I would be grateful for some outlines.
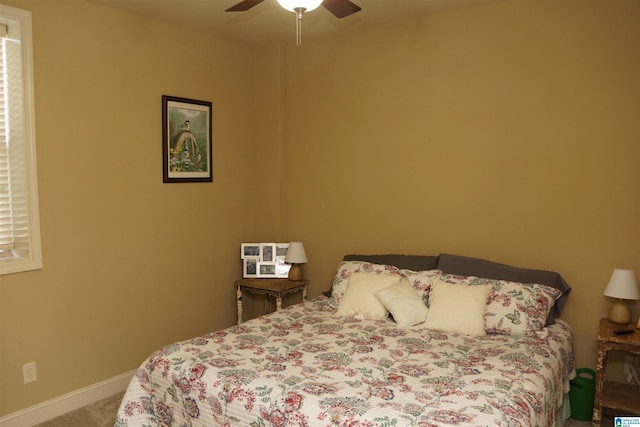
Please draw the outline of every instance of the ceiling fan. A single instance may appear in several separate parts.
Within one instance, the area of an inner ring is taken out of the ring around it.
[[[302,16],[304,12],[309,12],[322,5],[334,15],[338,18],[342,18],[358,12],[361,8],[349,0],[277,0],[280,5],[285,9],[296,13],[296,45],[301,45],[301,26]],[[227,9],[226,12],[233,12],[246,11],[263,2],[265,0],[244,0],[239,3]]]
[[[293,11],[298,8],[305,9],[303,12],[308,12],[316,8],[321,4],[334,15],[338,18],[342,18],[348,16],[361,10],[361,8],[349,0],[295,0],[278,0],[278,2],[285,9]],[[244,0],[239,3],[225,10],[228,12],[246,11],[263,2],[265,0]]]

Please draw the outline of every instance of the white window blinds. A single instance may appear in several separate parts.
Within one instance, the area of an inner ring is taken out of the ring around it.
[[[7,59],[7,29],[6,25],[0,25],[0,256],[9,256],[14,245],[13,219],[12,206],[9,154],[9,145],[8,104]]]
[[[32,71],[31,64],[31,12],[0,5],[0,274],[4,274],[41,268],[41,260],[35,164],[35,144]]]

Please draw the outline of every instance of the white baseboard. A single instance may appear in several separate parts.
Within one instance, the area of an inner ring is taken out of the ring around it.
[[[0,418],[0,427],[20,427],[31,426],[51,419],[123,391],[126,389],[132,377],[136,371],[134,370],[74,391],[19,411]]]

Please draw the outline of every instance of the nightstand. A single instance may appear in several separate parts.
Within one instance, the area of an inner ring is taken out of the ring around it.
[[[604,408],[640,415],[640,387],[610,381],[606,381],[607,353],[612,350],[620,350],[640,355],[640,330],[635,329],[636,324],[616,324],[603,317],[600,321],[597,333],[598,349],[598,354],[594,404],[592,427],[600,427],[602,412]],[[621,335],[614,334],[615,329],[634,329],[633,334]]]
[[[237,300],[238,324],[242,324],[242,291],[246,290],[251,293],[262,294],[275,297],[276,301],[276,311],[281,310],[283,296],[289,294],[302,291],[302,300],[306,302],[307,289],[309,282],[308,280],[291,281],[286,278],[280,279],[260,278],[248,279],[237,280],[235,284],[237,288]],[[265,313],[267,301],[265,299]]]

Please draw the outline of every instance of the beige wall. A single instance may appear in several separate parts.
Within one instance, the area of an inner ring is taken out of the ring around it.
[[[44,270],[0,278],[0,416],[136,368],[146,355],[161,345],[230,325],[235,321],[233,281],[239,274],[239,242],[302,239],[310,260],[304,269],[314,296],[328,288],[338,260],[346,252],[460,253],[523,266],[558,270],[574,287],[563,317],[575,328],[578,366],[595,365],[594,328],[608,306],[601,293],[614,266],[640,270],[639,140],[640,4],[634,0],[514,0],[405,21],[322,40],[305,37],[303,47],[270,45],[253,48],[77,0],[3,0],[7,4],[33,10],[38,158]],[[162,184],[160,165],[160,99],[163,94],[214,101],[214,184]],[[39,381],[23,386],[21,364],[37,361]]]
[[[280,218],[256,220],[252,172],[262,173],[253,150],[255,94],[252,48],[78,0],[2,0],[8,4],[32,11],[33,17],[38,166],[44,269],[39,271],[0,277],[0,416],[134,369],[154,348],[235,323],[235,295],[232,284],[239,272],[239,242],[253,239],[261,221],[271,230]],[[163,184],[161,158],[161,99],[162,94],[213,101],[214,183]],[[22,385],[22,363],[37,361],[38,382]],[[262,189],[265,202],[279,197],[279,189]],[[277,212],[279,203],[266,208]]]
[[[559,271],[574,288],[562,317],[574,327],[578,366],[595,366],[595,329],[599,318],[606,315],[608,304],[601,295],[614,267],[633,269],[640,274],[640,102],[640,3],[634,0],[596,1],[516,0],[424,17],[318,42],[305,38],[302,47],[288,50],[285,71],[287,142],[290,161],[288,188],[289,233],[304,241],[308,253],[307,275],[317,284],[328,284],[341,254],[355,252],[378,253],[384,252],[434,254],[445,252],[482,257],[515,265]]]

